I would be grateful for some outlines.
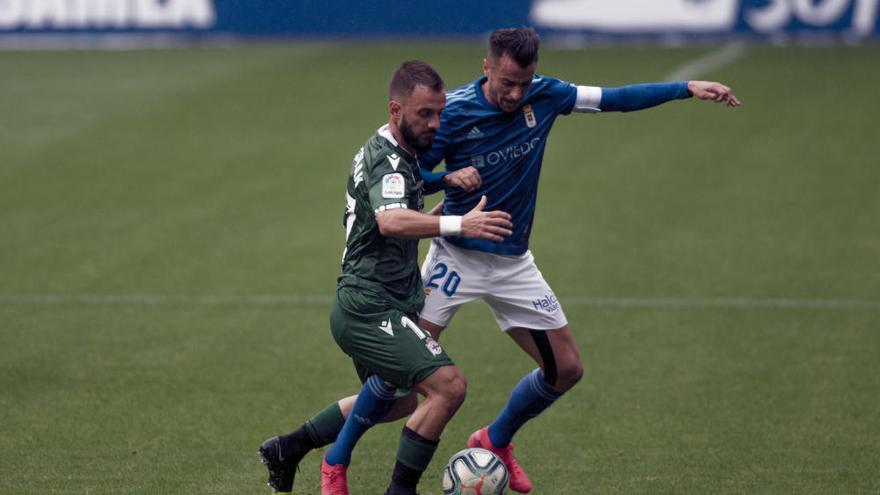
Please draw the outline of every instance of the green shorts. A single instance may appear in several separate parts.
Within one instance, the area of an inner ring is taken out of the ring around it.
[[[417,317],[377,303],[376,298],[359,293],[357,289],[341,288],[337,291],[330,314],[331,331],[337,343],[344,352],[352,358],[357,372],[362,382],[374,374],[398,387],[398,394],[408,393],[412,388],[442,366],[454,364],[451,359],[429,333],[419,328],[416,323]]]

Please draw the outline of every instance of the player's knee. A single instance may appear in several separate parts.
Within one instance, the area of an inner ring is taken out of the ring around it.
[[[448,396],[450,403],[454,405],[456,409],[464,402],[467,392],[467,382],[465,378],[462,374],[458,373],[452,381],[450,382],[448,390]]]
[[[457,410],[465,400],[467,392],[467,382],[465,377],[455,368],[448,376],[440,392],[444,402],[451,411]]]
[[[567,391],[580,381],[584,373],[584,366],[580,359],[574,359],[559,366],[558,371],[556,387],[559,390],[563,392]]]

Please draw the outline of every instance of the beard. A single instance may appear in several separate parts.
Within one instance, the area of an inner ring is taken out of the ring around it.
[[[402,118],[399,125],[400,132],[405,142],[419,154],[425,153],[429,151],[433,142],[436,132],[432,131],[426,131],[422,134],[416,135],[408,124],[404,118]]]
[[[511,113],[517,110],[520,102],[513,100],[500,100],[499,108],[506,113]]]
[[[516,100],[504,96],[501,91],[496,91],[490,85],[489,90],[490,95],[495,102],[495,106],[503,112],[506,113],[511,113],[517,110],[522,102],[522,99]]]
[[[517,110],[522,100],[516,100],[500,96],[496,96],[497,107],[505,113],[511,113]]]

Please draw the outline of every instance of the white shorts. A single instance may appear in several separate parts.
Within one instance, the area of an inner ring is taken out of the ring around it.
[[[515,256],[507,256],[460,248],[441,238],[434,238],[422,268],[422,275],[426,293],[426,303],[419,317],[445,328],[461,305],[482,298],[490,308],[500,328],[505,331],[515,327],[537,330],[551,330],[565,326],[567,321],[560,303],[536,266],[531,251]]]

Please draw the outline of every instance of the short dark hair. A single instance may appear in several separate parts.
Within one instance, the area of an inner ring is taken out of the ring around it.
[[[520,67],[525,68],[531,64],[537,62],[540,38],[536,31],[530,27],[518,28],[499,29],[492,32],[489,41],[489,55],[499,60],[505,54],[510,56]]]
[[[392,75],[389,87],[389,98],[394,99],[410,95],[417,85],[423,85],[436,92],[441,92],[444,88],[444,82],[440,76],[431,65],[419,60],[411,60],[402,63],[394,72]]]

